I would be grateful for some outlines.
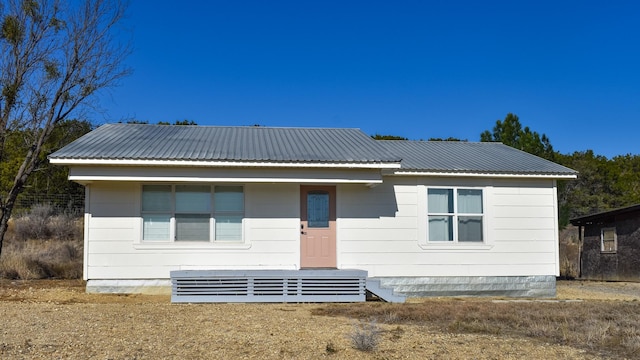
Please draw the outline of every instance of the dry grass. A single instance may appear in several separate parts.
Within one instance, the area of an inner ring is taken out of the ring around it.
[[[360,360],[401,359],[578,359],[593,360],[603,358],[573,347],[548,343],[521,336],[464,334],[438,329],[430,325],[415,325],[408,323],[390,325],[378,322],[380,338],[374,351],[356,350],[351,341],[355,320],[344,317],[312,315],[314,309],[327,307],[320,304],[171,304],[169,296],[90,294],[84,292],[83,282],[78,280],[36,280],[28,281],[0,280],[0,315],[3,320],[0,338],[0,359],[271,359],[356,359]],[[390,320],[400,307],[418,305],[412,304],[386,306]],[[425,301],[426,306],[439,306],[449,301]],[[361,303],[346,307],[369,306]],[[481,300],[467,299],[463,301],[477,302]]]
[[[56,212],[56,209],[47,204],[35,204],[29,211],[14,219],[12,219],[10,232],[15,240],[28,240],[32,239],[43,240],[71,240],[81,238],[83,231],[81,221],[81,217],[77,215],[63,212]]]
[[[381,323],[421,325],[434,328],[439,331],[461,334],[467,333],[530,338],[545,342],[566,345],[587,350],[595,355],[632,358],[640,357],[640,302],[606,301],[592,301],[576,303],[518,302],[497,303],[481,300],[433,299],[422,302],[399,305],[380,303],[355,304],[351,305],[335,304],[322,307],[315,311],[316,315],[344,316],[356,319],[376,319]]]
[[[353,347],[358,350],[363,351],[374,351],[377,347],[380,341],[382,331],[376,323],[375,321],[371,321],[367,322],[363,321],[359,321],[358,323],[354,324],[354,329],[349,336]]]
[[[0,278],[17,279],[27,280],[28,279],[44,279],[48,278],[69,279],[76,279],[82,277],[82,242],[77,240],[55,241],[29,240],[21,241],[9,240],[4,243],[2,257],[0,260]]]
[[[61,214],[55,215],[48,206],[36,206],[28,213],[10,222],[8,231],[5,237],[0,262],[0,278],[29,280],[36,279],[56,278],[61,279],[76,279],[81,277],[83,262],[82,221],[67,214]]]
[[[560,258],[560,276],[566,279],[574,279],[579,277],[579,250],[580,252],[578,233],[578,228],[571,226],[569,226],[560,232],[559,250]]]

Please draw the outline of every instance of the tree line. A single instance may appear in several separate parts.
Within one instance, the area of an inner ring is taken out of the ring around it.
[[[497,120],[492,130],[486,130],[480,134],[480,142],[499,142],[571,168],[579,172],[577,180],[561,180],[558,184],[559,219],[561,227],[567,225],[570,218],[640,203],[640,155],[629,154],[616,156],[610,159],[604,156],[595,154],[592,150],[576,151],[569,154],[563,154],[554,150],[550,140],[547,136],[522,126],[517,115],[509,113],[503,120]],[[65,120],[58,125],[45,145],[41,158],[41,166],[34,172],[25,185],[22,196],[38,198],[44,195],[61,194],[82,196],[84,191],[81,185],[68,181],[68,168],[50,165],[45,161],[46,155],[58,149],[92,130],[93,126],[89,120]],[[22,155],[34,134],[29,129],[8,131],[6,135],[4,157],[0,167],[1,191],[5,192],[22,160]],[[159,121],[158,125],[198,125],[194,120],[176,120],[175,122]],[[380,140],[408,140],[400,136],[375,134],[371,137]],[[451,137],[446,139],[430,138],[429,141],[467,141]],[[148,124],[148,121],[128,120],[132,124]],[[54,204],[62,207],[66,204]]]
[[[544,134],[533,131],[528,127],[523,127],[517,115],[510,113],[502,120],[497,120],[495,125],[491,131],[487,130],[480,135],[480,141],[498,141],[513,147],[568,167],[579,172],[577,180],[559,180],[558,187],[559,217],[561,226],[566,226],[571,218],[640,203],[640,155],[634,154],[619,155],[609,159],[604,156],[595,154],[592,150],[576,151],[569,154],[563,154],[554,150],[548,137]]]

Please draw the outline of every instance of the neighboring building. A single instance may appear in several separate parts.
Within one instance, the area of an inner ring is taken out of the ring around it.
[[[84,277],[88,291],[134,292],[169,285],[170,270],[242,270],[357,269],[408,296],[467,295],[554,296],[559,266],[556,179],[575,179],[576,171],[498,143],[402,141],[377,141],[355,129],[178,126],[110,124],[98,128],[50,156],[50,162],[70,167],[70,179],[86,186]]]
[[[581,217],[570,220],[572,224],[579,227],[580,241],[581,245],[580,278],[591,280],[624,281],[640,281],[640,205],[635,205]]]

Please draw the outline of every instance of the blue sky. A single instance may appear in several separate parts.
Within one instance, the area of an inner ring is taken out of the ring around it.
[[[605,157],[640,152],[640,4],[636,1],[360,1],[241,1],[132,1],[126,23],[134,50],[127,62],[135,72],[99,99],[103,112],[93,116],[96,124],[134,119],[152,122],[189,119],[201,125],[244,125],[360,128],[368,134],[390,134],[416,139],[456,137],[478,142],[481,131],[490,129],[509,112],[519,115],[522,124],[549,136],[553,147],[564,153],[589,149]]]

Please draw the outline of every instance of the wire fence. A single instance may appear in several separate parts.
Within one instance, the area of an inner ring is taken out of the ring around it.
[[[15,212],[20,213],[26,212],[35,205],[40,204],[47,204],[53,207],[57,213],[81,214],[84,213],[84,195],[72,194],[34,194],[24,195],[22,194],[18,196],[14,209]]]

